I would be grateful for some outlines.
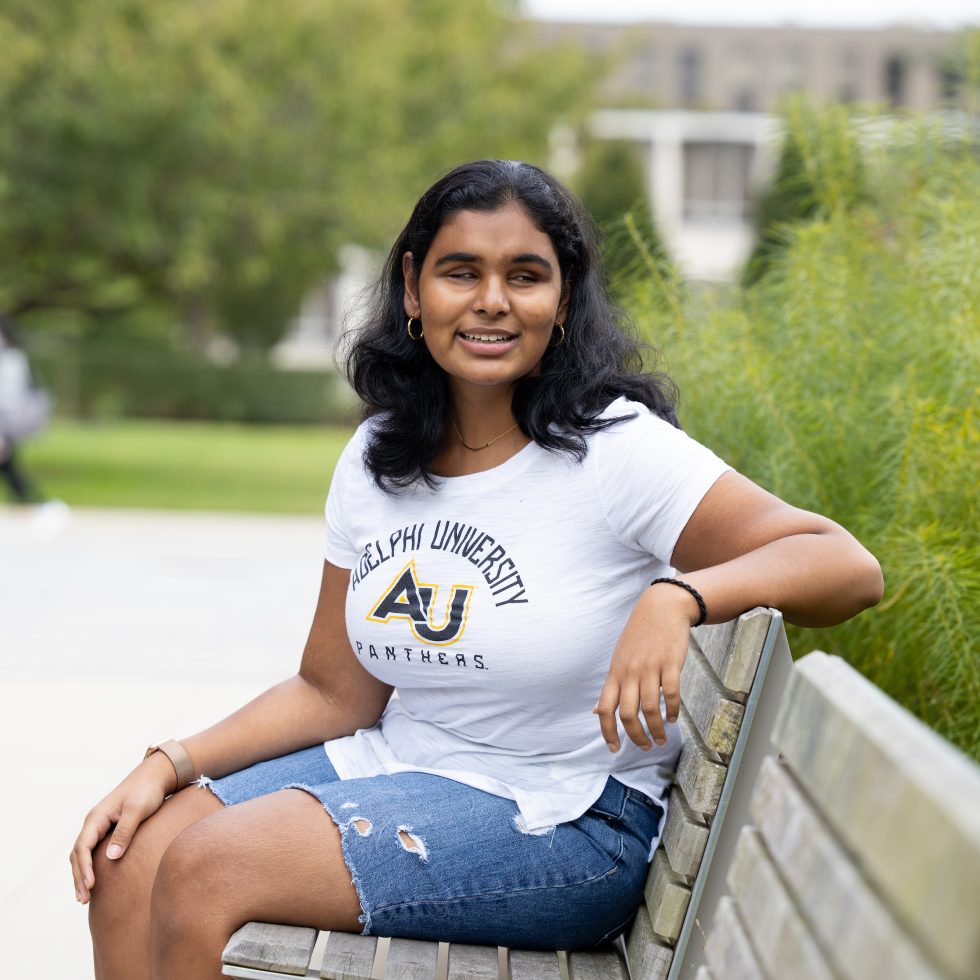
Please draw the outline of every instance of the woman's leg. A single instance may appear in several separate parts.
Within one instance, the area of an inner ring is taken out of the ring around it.
[[[104,856],[108,837],[101,842],[93,854],[95,885],[92,890],[89,912],[89,924],[93,942],[95,973],[98,980],[120,980],[124,978],[145,978],[150,976],[150,893],[162,855],[179,833],[192,824],[222,808],[221,802],[211,793],[192,786],[169,798],[158,811],[140,826],[125,854],[119,859],[111,861]]]
[[[316,798],[301,790],[285,789],[213,813],[183,829],[164,853],[154,880],[150,908],[151,976],[156,980],[213,980],[221,976],[220,955],[231,934],[246,922],[254,920],[360,932],[360,902],[344,860],[339,829]]]

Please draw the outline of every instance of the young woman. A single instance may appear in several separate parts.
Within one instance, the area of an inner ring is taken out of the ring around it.
[[[326,554],[319,601],[299,672],[217,725],[152,753],[88,815],[71,856],[77,898],[88,903],[98,977],[217,977],[221,948],[246,920],[309,924],[328,929],[523,947],[569,948],[600,944],[624,929],[641,895],[646,860],[659,837],[667,783],[679,751],[679,677],[692,624],[726,620],[755,605],[777,606],[792,623],[836,624],[879,600],[883,586],[878,563],[847,531],[823,517],[795,509],[740,476],[676,428],[669,381],[640,373],[638,354],[604,293],[591,222],[573,196],[545,172],[522,162],[482,161],[458,167],[424,193],[389,255],[372,312],[350,355],[349,373],[368,414],[341,457],[328,496]]]

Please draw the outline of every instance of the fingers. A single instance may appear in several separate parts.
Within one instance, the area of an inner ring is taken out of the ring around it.
[[[620,698],[619,684],[611,678],[607,678],[600,694],[600,698],[592,712],[598,716],[600,728],[603,738],[611,752],[618,752],[620,745],[617,725],[616,712]]]
[[[141,816],[133,807],[124,805],[122,811],[107,845],[106,854],[108,859],[115,860],[121,857],[126,851],[141,820]]]
[[[84,905],[89,901],[95,882],[92,854],[96,846],[106,835],[115,822],[115,827],[107,843],[106,857],[111,860],[117,860],[125,853],[142,819],[141,811],[135,806],[123,804],[121,811],[118,815],[107,809],[95,809],[89,813],[69,857],[72,870],[76,899]]]
[[[661,680],[666,710],[666,718],[669,723],[674,723],[678,720],[681,701],[680,690],[680,679],[681,671],[679,667],[669,667],[662,672]],[[659,703],[656,709],[659,716]]]
[[[667,736],[660,700],[661,685],[652,679],[643,686],[645,690],[649,684],[650,697],[642,696],[639,685],[626,683],[621,686],[617,681],[608,678],[593,713],[597,715],[604,740],[611,752],[619,752],[620,744],[617,723],[617,712],[628,737],[644,751],[651,749],[654,742],[658,745],[666,744]],[[668,705],[667,722],[676,722],[680,702],[679,687],[679,672],[673,671],[673,678],[665,672],[663,681],[664,697]]]
[[[651,748],[652,744],[643,725],[640,714],[641,706],[641,693],[639,684],[635,682],[622,686],[619,707],[619,715],[628,736],[635,744],[645,751]],[[642,710],[646,717],[646,708]],[[651,724],[648,718],[646,724]],[[657,713],[659,717],[659,703]],[[659,683],[656,690],[659,692]]]
[[[88,816],[70,854],[76,899],[83,904],[89,902],[91,890],[95,882],[92,860],[92,851],[108,830],[111,822],[107,813],[93,810]]]
[[[667,737],[660,705],[660,689],[659,684],[650,699],[643,702],[641,709],[648,728],[657,745],[664,745],[667,741]]]

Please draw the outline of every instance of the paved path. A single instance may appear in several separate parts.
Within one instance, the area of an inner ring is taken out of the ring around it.
[[[74,901],[67,856],[86,810],[138,761],[146,744],[202,728],[296,669],[315,601],[322,563],[322,521],[316,518],[218,515],[194,513],[76,510],[66,524],[48,524],[0,508],[0,745],[3,749],[4,790],[0,834],[5,846],[4,874],[0,875],[0,932],[5,938],[4,976],[27,980],[92,980],[85,911]],[[38,958],[37,950],[48,950],[60,965]]]

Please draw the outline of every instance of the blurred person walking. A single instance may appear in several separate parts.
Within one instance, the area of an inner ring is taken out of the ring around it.
[[[47,391],[37,384],[32,373],[28,357],[18,340],[16,329],[10,317],[0,314],[0,472],[7,483],[11,499],[18,504],[42,504],[46,507],[55,506],[61,511],[65,505],[58,501],[48,501],[35,482],[30,479],[22,468],[17,451],[19,441],[42,432],[49,420],[51,412],[51,398]]]

